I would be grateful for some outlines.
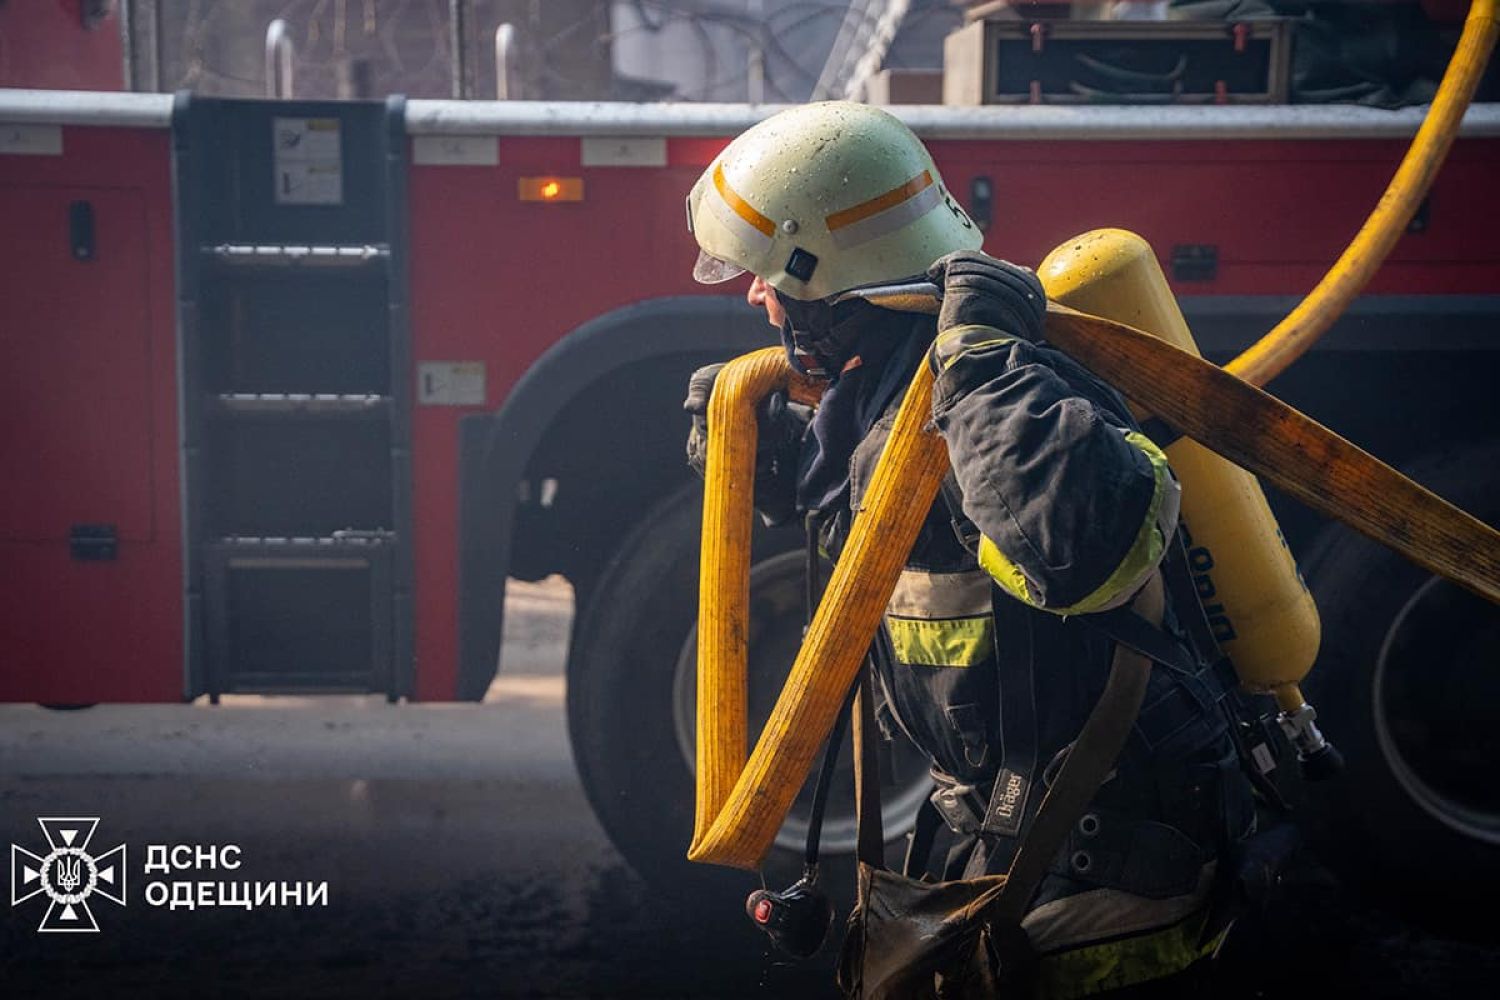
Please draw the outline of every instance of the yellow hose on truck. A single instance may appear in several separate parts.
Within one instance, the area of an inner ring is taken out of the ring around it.
[[[1322,280],[1279,324],[1226,366],[1228,371],[1254,385],[1264,386],[1310,348],[1331,326],[1371,279],[1405,231],[1429,189],[1458,132],[1462,120],[1495,45],[1497,36],[1497,0],[1473,0],[1461,35],[1424,121],[1377,206]]]

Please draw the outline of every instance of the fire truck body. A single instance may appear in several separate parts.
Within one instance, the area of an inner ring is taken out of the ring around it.
[[[100,126],[5,125],[1,158],[4,274],[4,436],[6,457],[19,463],[4,503],[4,698],[50,702],[164,701],[182,698],[183,632],[172,245],[170,146],[166,132],[130,118],[117,122],[106,116]],[[120,559],[84,562],[70,558],[69,526],[95,522],[115,524]],[[95,258],[76,257],[69,206],[85,201],[92,206]]]
[[[0,637],[0,700],[51,703],[166,701],[238,690],[374,690],[422,701],[480,698],[497,670],[505,579],[566,575],[578,599],[569,683],[575,748],[592,797],[617,842],[640,839],[614,805],[609,755],[638,768],[683,740],[683,648],[691,641],[692,582],[641,586],[649,553],[691,555],[692,482],[682,459],[682,386],[695,366],[772,342],[774,334],[735,296],[693,284],[682,196],[725,141],[770,108],[465,102],[208,102],[160,95],[0,90],[0,215],[3,219],[4,452],[12,480],[2,505],[5,627]],[[1105,225],[1137,230],[1155,246],[1206,354],[1221,361],[1265,330],[1314,284],[1376,202],[1421,114],[1326,107],[896,108],[928,140],[950,190],[987,228],[987,251],[1030,263],[1070,236]],[[1500,252],[1491,230],[1500,213],[1500,106],[1476,106],[1418,219],[1363,298],[1322,345],[1271,389],[1394,464],[1449,468],[1433,485],[1479,498],[1495,495],[1493,400]],[[289,121],[306,150],[324,121],[338,121],[340,190],[317,187],[318,158],[282,160],[272,138]],[[650,710],[623,704],[618,650],[649,639],[662,647]],[[1294,552],[1334,546],[1338,530],[1278,501]],[[323,324],[347,330],[321,354],[328,386],[284,381]],[[365,674],[304,661],[279,681],[266,662],[364,656],[373,649],[384,668]],[[1409,600],[1334,613],[1384,636]],[[302,524],[297,490],[351,505]],[[621,750],[632,730],[657,724],[669,732],[656,750]],[[317,253],[369,258],[318,272]],[[1466,840],[1495,843],[1494,810]],[[631,632],[624,619],[665,622],[653,637]],[[305,194],[272,188],[273,175],[307,182]],[[765,543],[767,557],[796,546],[782,535]],[[344,609],[356,626],[317,631]],[[614,698],[620,723],[596,724]]]

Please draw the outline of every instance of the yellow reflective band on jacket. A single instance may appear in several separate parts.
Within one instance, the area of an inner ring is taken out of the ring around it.
[[[991,615],[945,619],[916,619],[888,615],[885,620],[896,658],[904,664],[940,667],[968,667],[984,661],[994,651],[993,619]]]
[[[988,536],[982,535],[978,547],[977,558],[980,565],[1004,590],[1025,603],[1036,606],[1030,595],[1024,575],[1020,569],[1005,556]]]
[[[982,662],[993,653],[994,633],[991,585],[987,575],[977,570],[946,573],[907,568],[902,572],[886,609],[885,623],[896,658],[904,664],[940,667],[968,667]]]
[[[1203,945],[1199,943],[1206,914],[1200,911],[1183,920],[1163,929],[1140,935],[1042,955],[1037,968],[1036,997],[1040,1000],[1074,1000],[1163,978],[1182,971],[1200,959],[1213,954],[1227,933],[1228,927]]]
[[[1102,584],[1079,601],[1067,607],[1042,609],[1061,615],[1085,614],[1106,610],[1119,604],[1134,591],[1149,571],[1159,563],[1165,548],[1168,527],[1161,524],[1164,503],[1175,488],[1165,455],[1158,446],[1142,433],[1131,431],[1125,433],[1125,439],[1145,454],[1151,466],[1154,478],[1153,495],[1130,549]],[[978,548],[978,560],[982,568],[1007,592],[1030,605],[1040,607],[1031,597],[1024,574],[995,544],[988,536],[982,536]],[[1174,523],[1176,512],[1174,502],[1171,513]]]

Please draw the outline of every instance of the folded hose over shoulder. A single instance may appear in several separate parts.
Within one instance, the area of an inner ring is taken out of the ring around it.
[[[767,349],[733,361],[719,375],[710,404],[698,657],[697,814],[689,860],[753,870],[768,850],[848,692],[948,466],[946,446],[930,425],[933,378],[926,365],[920,367],[906,394],[852,530],[785,685],[750,758],[745,761],[749,535],[755,450],[755,409],[761,398],[792,375],[779,349]]]

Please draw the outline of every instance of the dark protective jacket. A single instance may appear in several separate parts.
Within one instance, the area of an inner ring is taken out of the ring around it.
[[[1160,561],[1176,525],[1177,488],[1161,451],[1140,432],[1119,395],[1063,354],[995,330],[949,359],[935,382],[933,418],[947,441],[953,472],[946,495],[931,508],[887,609],[876,661],[891,724],[931,757],[937,786],[932,800],[950,831],[948,854],[930,867],[932,876],[951,879],[1005,871],[1021,833],[1103,688],[1113,651],[1110,639],[1084,621],[1086,614],[1124,603]],[[1064,929],[1052,935],[1027,927],[1042,946],[1067,950],[1144,928],[1169,937],[1149,944],[1179,967],[1198,954],[1201,923],[1181,923],[1190,911],[1200,913],[1212,864],[1252,826],[1252,803],[1218,705],[1226,686],[1207,666],[1192,674],[1156,667],[1141,717],[1112,775],[1053,864],[1032,908]],[[758,483],[758,503],[825,514],[824,548],[837,559],[890,430],[904,391],[935,335],[934,318],[871,310],[852,357],[803,435],[799,479]],[[1066,911],[1072,897],[1086,898],[1112,932]],[[1156,907],[1157,922],[1099,903],[1104,898]],[[866,363],[860,347],[869,343],[879,363]],[[1170,606],[1166,627],[1181,638]]]

